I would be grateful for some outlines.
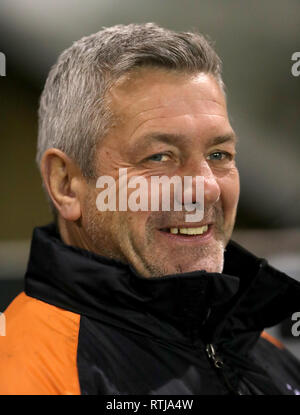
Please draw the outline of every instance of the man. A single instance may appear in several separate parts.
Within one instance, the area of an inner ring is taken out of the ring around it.
[[[282,345],[262,333],[265,327],[273,326],[300,309],[300,284],[230,240],[234,225],[239,195],[239,176],[235,163],[236,137],[228,119],[220,60],[211,46],[202,36],[192,33],[176,33],[153,24],[110,27],[80,40],[62,54],[50,72],[41,99],[39,115],[38,161],[46,190],[56,217],[56,223],[35,229],[25,281],[25,290],[6,309],[6,336],[0,341],[0,393],[8,394],[293,394],[300,390],[300,364]],[[152,178],[170,178],[178,177],[188,184],[178,192],[172,186],[170,209],[163,209],[162,200],[167,196],[159,186],[159,209],[129,209],[121,194],[126,186],[126,203],[139,188],[128,184],[132,178],[147,186],[135,199],[140,205],[146,196],[153,203],[155,187],[151,187]],[[196,221],[186,214],[201,205]],[[197,189],[198,178],[203,178],[202,200]],[[109,209],[107,199],[99,197],[105,190],[113,208]],[[109,178],[111,186],[103,186],[102,177]]]

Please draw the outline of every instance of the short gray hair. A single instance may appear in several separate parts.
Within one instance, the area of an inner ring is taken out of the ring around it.
[[[38,143],[36,160],[39,166],[43,153],[49,148],[57,148],[64,152],[77,163],[85,177],[93,177],[95,149],[99,140],[106,135],[109,130],[113,116],[110,111],[107,99],[107,92],[120,77],[138,67],[151,66],[186,72],[202,72],[212,74],[223,89],[223,84],[221,76],[221,61],[208,40],[201,34],[189,32],[177,32],[160,27],[153,23],[141,24],[117,25],[100,31],[76,42],[59,56],[57,63],[50,70],[40,101]]]

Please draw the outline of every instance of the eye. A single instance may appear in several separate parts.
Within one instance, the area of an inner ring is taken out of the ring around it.
[[[171,157],[167,154],[163,153],[158,153],[156,154],[155,154],[147,158],[147,160],[159,162],[165,162],[169,160],[170,158]]]
[[[229,153],[228,152],[216,151],[208,156],[208,159],[214,161],[224,161],[225,159],[230,160],[234,159],[233,158],[233,156]]]

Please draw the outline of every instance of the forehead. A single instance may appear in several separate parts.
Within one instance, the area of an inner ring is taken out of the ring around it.
[[[120,116],[134,116],[144,110],[149,110],[157,108],[163,108],[176,110],[179,104],[182,110],[184,106],[193,108],[195,105],[200,106],[201,102],[210,107],[215,108],[220,105],[219,111],[226,109],[226,102],[224,94],[215,78],[211,74],[201,73],[190,74],[172,70],[172,71],[159,68],[146,68],[137,69],[120,78],[110,92],[110,97],[113,111]]]
[[[226,102],[224,94],[215,78],[211,75],[203,73],[189,74],[157,68],[141,68],[128,74],[119,80],[117,84],[111,89],[110,94],[111,109],[115,117],[117,130],[122,131],[122,140],[131,141],[150,129],[176,130],[185,128],[197,134],[207,128],[228,124]]]

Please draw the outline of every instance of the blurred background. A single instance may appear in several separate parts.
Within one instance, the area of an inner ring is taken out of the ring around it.
[[[81,37],[100,30],[104,26],[124,23],[155,22],[165,27],[177,30],[196,30],[214,39],[216,49],[223,61],[224,68],[223,73],[226,86],[231,122],[240,139],[237,161],[241,176],[241,194],[236,227],[233,238],[286,273],[300,280],[300,77],[294,77],[291,72],[291,55],[300,49],[300,0],[257,0],[245,2],[238,0],[133,0],[21,0],[0,0],[0,51],[6,55],[6,76],[0,77],[0,138],[1,142],[0,163],[0,311],[4,310],[13,297],[23,289],[23,277],[26,266],[33,227],[51,222],[51,215],[44,196],[38,171],[34,162],[36,145],[38,100],[48,72],[60,52]],[[283,340],[290,350],[300,357],[300,337],[291,337],[291,321],[287,321],[268,332]]]

